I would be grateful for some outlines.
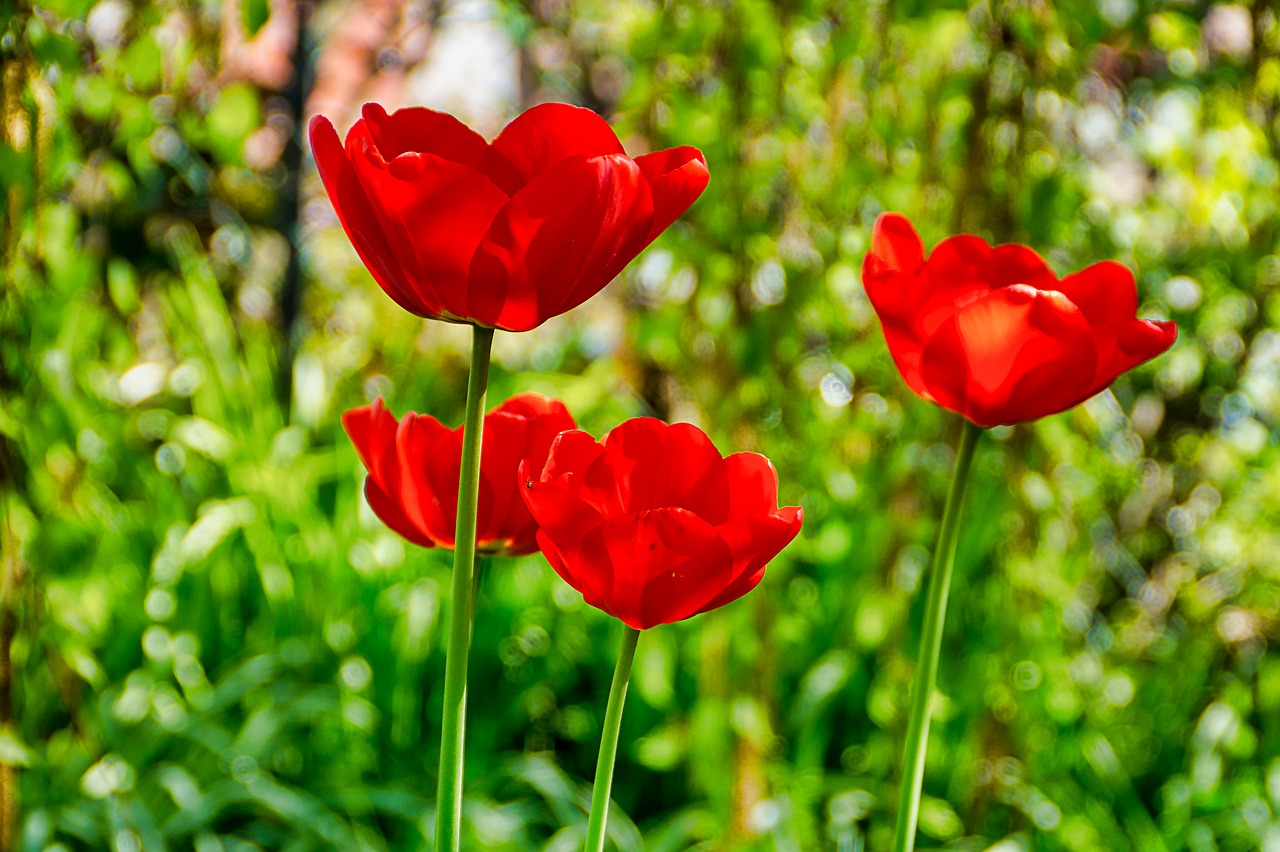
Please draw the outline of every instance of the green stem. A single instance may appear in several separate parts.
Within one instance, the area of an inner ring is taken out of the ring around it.
[[[455,537],[454,569],[451,580],[451,621],[446,658],[441,747],[438,777],[435,852],[456,852],[460,847],[464,757],[467,667],[472,634],[477,510],[483,425],[493,329],[475,326],[466,403]]]
[[[640,631],[625,625],[621,646],[608,700],[594,782],[585,852],[603,852],[606,838],[606,829],[614,766],[625,697]]]
[[[904,777],[900,791],[893,852],[910,852],[914,849],[925,763],[930,711],[938,669],[945,613],[957,543],[958,520],[968,477],[982,429],[966,419],[932,562],[912,705],[903,764]]]

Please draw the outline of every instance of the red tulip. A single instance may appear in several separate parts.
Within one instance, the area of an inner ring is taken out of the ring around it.
[[[368,104],[342,144],[330,121],[319,115],[310,124],[311,144],[324,185],[349,238],[376,281],[401,307],[420,316],[517,331],[528,330],[579,305],[600,290],[698,198],[709,180],[705,159],[695,147],[677,147],[630,159],[609,125],[592,111],[554,102],[534,107],[513,120],[491,144],[450,115],[423,108],[402,109],[388,115],[379,104]]]
[[[378,398],[373,404],[347,411],[341,419],[369,474],[365,487],[366,498],[376,515],[402,537],[423,547],[454,547],[463,427],[451,430],[430,416],[407,413],[399,423]],[[517,470],[522,459],[545,460],[553,440],[561,431],[574,428],[575,422],[562,402],[527,392],[508,399],[484,417],[477,525],[477,549],[482,552],[516,555],[536,551],[536,524],[518,493]]]
[[[926,260],[922,242],[910,222],[900,214],[886,213],[878,218],[862,271],[866,292],[881,321],[888,346],[904,380],[919,396],[957,412],[981,427],[1031,420],[1071,408],[1107,388],[1118,375],[1168,350],[1178,333],[1173,322],[1136,320],[1137,294],[1133,273],[1118,262],[1103,261],[1059,280],[1035,251],[1018,243],[993,247],[975,235],[958,235],[939,243]]]
[[[583,431],[566,431],[556,439],[546,460],[531,456],[520,464],[521,492],[539,526],[538,545],[554,569],[591,604],[639,630],[680,620],[733,602],[761,582],[766,563],[796,536],[803,520],[799,507],[777,507],[777,473],[767,458],[755,453],[739,453],[723,458],[703,431],[689,424],[668,425],[650,417],[626,420],[598,443]]]

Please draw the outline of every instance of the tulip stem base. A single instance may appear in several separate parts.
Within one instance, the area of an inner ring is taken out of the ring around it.
[[[606,838],[606,829],[614,766],[624,704],[631,671],[640,631],[629,626],[624,626],[624,633],[607,704],[593,789],[585,852],[603,852]]]
[[[942,522],[932,560],[912,703],[906,742],[893,852],[911,852],[914,848],[923,779],[932,700],[938,669],[945,614],[956,550],[959,514],[976,448],[983,430],[965,419],[951,484],[947,495]]]
[[[460,848],[468,658],[471,643],[475,589],[475,560],[477,513],[483,424],[490,358],[494,329],[475,326],[466,402],[455,536],[454,568],[451,580],[451,622],[446,655],[441,747],[437,784],[436,828],[434,849],[438,852],[455,852]]]

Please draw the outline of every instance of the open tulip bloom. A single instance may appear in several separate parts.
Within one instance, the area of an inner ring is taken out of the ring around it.
[[[862,271],[866,292],[881,321],[888,347],[905,382],[920,396],[960,414],[981,428],[1032,420],[1073,407],[1107,388],[1120,374],[1168,350],[1178,335],[1173,322],[1136,319],[1137,293],[1133,273],[1118,262],[1104,261],[1059,279],[1035,250],[1015,243],[993,247],[980,237],[962,234],[944,240],[925,258],[923,244],[909,220],[890,212],[878,218]]]
[[[883,328],[888,347],[904,380],[917,394],[966,418],[932,563],[906,747],[895,837],[895,852],[913,850],[923,776],[931,699],[936,681],[947,597],[955,554],[959,511],[974,453],[983,428],[1031,420],[1066,410],[1104,390],[1122,373],[1168,350],[1178,336],[1173,322],[1136,319],[1137,289],[1132,271],[1108,260],[1059,279],[1033,249],[1015,244],[992,246],[976,235],[953,236],[939,243],[926,259],[923,244],[909,220],[891,212],[878,218],[863,268],[864,286]]]
[[[562,103],[537,105],[517,117],[490,143],[450,115],[423,108],[407,108],[388,114],[380,105],[370,103],[342,142],[328,119],[318,115],[310,124],[311,145],[326,189],[349,239],[379,286],[404,309],[420,316],[523,332],[575,307],[599,291],[697,199],[707,185],[709,175],[702,153],[693,147],[679,147],[630,158],[607,122],[592,111]]]
[[[624,622],[626,630],[608,701],[593,794],[586,850],[602,850],[617,740],[627,683],[640,631],[714,609],[738,599],[760,583],[766,564],[796,536],[803,521],[800,507],[778,507],[778,475],[768,459],[756,453],[737,453],[724,458],[701,430],[689,424],[668,425],[651,417],[627,420],[598,442],[585,432],[568,430],[555,439],[545,463],[534,456],[520,464],[521,491],[538,525],[538,545],[556,572],[592,605]]]
[[[449,115],[421,107],[391,112],[369,103],[342,143],[329,120],[317,115],[310,124],[310,142],[326,190],[353,247],[380,287],[401,307],[417,316],[474,325],[473,342],[456,496],[456,526],[451,537],[446,526],[453,506],[440,479],[445,463],[431,462],[425,472],[404,466],[405,445],[423,446],[440,431],[411,416],[388,438],[389,415],[377,408],[352,417],[348,426],[370,470],[369,500],[377,513],[398,533],[419,544],[455,544],[450,633],[446,661],[435,849],[456,850],[460,842],[467,656],[469,652],[478,507],[491,506],[486,519],[498,526],[481,528],[481,547],[514,552],[528,547],[528,529],[505,529],[495,489],[480,497],[485,396],[494,330],[525,331],[578,306],[600,290],[696,200],[709,182],[705,159],[697,149],[683,146],[630,158],[607,122],[589,110],[556,103],[535,106],[515,119],[491,143]],[[492,451],[510,453],[513,448],[497,441]]]

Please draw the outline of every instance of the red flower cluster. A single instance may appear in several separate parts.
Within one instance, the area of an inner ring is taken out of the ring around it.
[[[409,412],[399,423],[378,398],[372,405],[346,411],[341,421],[369,473],[364,491],[371,508],[389,527],[409,541],[423,547],[454,548],[463,428],[449,429],[434,418]],[[518,493],[517,470],[522,459],[545,460],[553,440],[561,431],[574,428],[575,422],[561,401],[526,392],[508,399],[484,417],[477,526],[477,549],[482,552],[516,555],[536,551],[536,524]]]
[[[1177,337],[1174,323],[1136,319],[1137,295],[1133,273],[1118,263],[1106,260],[1060,280],[1034,250],[1016,243],[993,247],[977,236],[959,234],[938,244],[926,260],[922,242],[908,219],[893,213],[881,215],[874,227],[871,250],[863,264],[865,289],[881,321],[889,349],[905,381],[920,396],[959,413],[983,427],[1031,420],[1071,408],[1106,388],[1120,374],[1166,351]]]
[[[709,180],[704,156],[694,147],[677,147],[630,159],[608,123],[589,110],[553,102],[535,107],[518,116],[491,144],[450,115],[423,108],[405,108],[388,115],[379,104],[368,104],[342,144],[330,121],[318,115],[310,124],[311,144],[325,188],[355,249],[381,288],[404,309],[420,316],[517,331],[528,330],[579,305],[600,290],[698,198]]]
[[[722,457],[705,433],[688,424],[670,425],[650,417],[626,421],[598,442],[582,431],[568,431],[555,440],[545,464],[533,456],[520,464],[521,491],[539,526],[538,543],[544,555],[564,580],[583,594],[585,601],[639,630],[680,620],[731,603],[759,584],[767,563],[797,535],[803,519],[799,507],[777,507],[777,473],[767,458],[753,452]]]

